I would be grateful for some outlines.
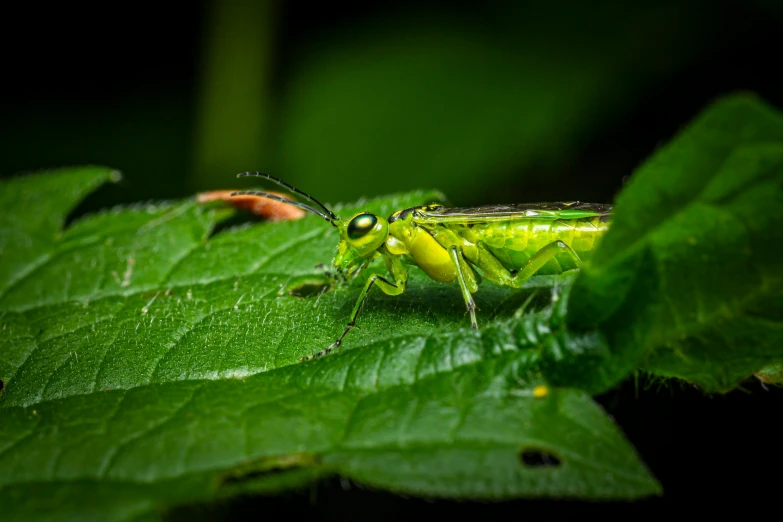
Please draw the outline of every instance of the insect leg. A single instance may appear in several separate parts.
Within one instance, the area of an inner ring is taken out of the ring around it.
[[[403,293],[406,286],[408,275],[408,270],[399,257],[395,256],[389,256],[389,263],[390,271],[395,280],[394,284],[380,275],[375,274],[368,279],[363,289],[358,298],[351,314],[350,319],[343,332],[338,339],[324,350],[320,351],[312,356],[303,357],[303,361],[327,355],[334,349],[340,346],[344,338],[352,328],[356,326],[356,320],[372,286],[378,286],[386,295],[399,295]]]
[[[338,339],[323,351],[316,354],[316,357],[329,354],[335,348],[340,346],[343,339],[351,329],[355,326],[356,320],[363,304],[368,295],[370,289],[375,283],[382,291],[388,295],[400,295],[404,290],[404,284],[395,284],[376,274],[371,277],[367,282],[354,307],[350,319],[343,332]]]
[[[523,267],[512,277],[511,286],[519,288],[551,259],[559,253],[564,252],[571,256],[578,268],[583,268],[583,264],[577,253],[571,247],[561,240],[558,240],[546,245],[533,255]]]
[[[481,241],[475,244],[468,241],[452,231],[440,228],[433,231],[433,235],[440,244],[447,248],[451,245],[459,245],[461,256],[472,265],[478,267],[481,271],[483,276],[490,281],[496,284],[504,286],[511,286],[512,275],[502,264],[484,245]],[[472,269],[468,274],[473,274]]]
[[[455,265],[457,272],[457,278],[469,313],[471,317],[471,326],[478,329],[475,310],[476,306],[471,294],[471,292],[466,281],[465,272],[470,273],[472,270],[465,261],[461,253],[456,246],[452,245],[448,250],[450,256]],[[476,286],[475,279],[473,283],[474,288]]]
[[[468,241],[452,231],[444,228],[437,228],[429,231],[430,233],[442,247],[448,251],[453,246],[458,247],[458,256],[461,261],[459,265],[455,264],[456,268],[461,270],[464,276],[468,287],[471,293],[478,291],[478,285],[482,280],[481,276],[478,272],[473,270],[473,266],[479,266],[483,270],[478,261],[479,253],[476,245]],[[487,255],[491,256],[490,252],[486,251]],[[503,267],[495,260],[501,268]]]
[[[578,268],[582,268],[583,264],[576,252],[564,242],[559,240],[545,246],[533,255],[523,267],[515,273],[510,272],[503,265],[484,244],[480,241],[474,245],[451,231],[437,229],[435,238],[442,244],[452,243],[460,244],[460,253],[464,255],[465,259],[480,269],[487,280],[499,285],[520,288],[523,284],[557,254],[564,252],[571,256]]]

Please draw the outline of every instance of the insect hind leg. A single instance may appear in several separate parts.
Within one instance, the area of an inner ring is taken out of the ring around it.
[[[561,253],[566,253],[571,257],[579,269],[583,268],[583,263],[576,252],[568,245],[561,240],[557,240],[543,247],[532,256],[523,267],[513,274],[509,282],[509,286],[516,288],[521,288],[536,272],[557,255]]]

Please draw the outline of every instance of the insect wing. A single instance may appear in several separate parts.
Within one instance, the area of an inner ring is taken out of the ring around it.
[[[585,203],[579,202],[554,202],[550,203],[540,203],[499,205],[459,208],[451,208],[431,206],[418,208],[413,213],[413,222],[421,225],[434,224],[463,224],[532,219],[573,219],[609,216],[612,210],[612,206],[607,204]]]

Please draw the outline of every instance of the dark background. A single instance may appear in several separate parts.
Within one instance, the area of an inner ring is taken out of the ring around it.
[[[190,2],[184,7],[154,1],[116,2],[99,7],[69,3],[16,5],[5,12],[0,41],[3,77],[0,104],[0,175],[68,165],[101,164],[121,169],[125,180],[90,197],[79,211],[139,200],[186,197],[198,190],[244,187],[233,175],[242,170],[261,170],[277,175],[330,203],[418,188],[440,188],[458,205],[573,199],[610,202],[625,176],[712,100],[741,89],[754,92],[776,107],[783,107],[783,82],[780,78],[783,1],[676,1],[592,2],[505,1],[467,2],[404,1],[260,2],[229,0],[222,2]],[[561,516],[604,511],[621,514],[670,513],[683,501],[703,513],[736,504],[750,517],[760,517],[779,492],[783,459],[777,425],[783,393],[751,381],[744,390],[713,398],[681,384],[638,390],[632,381],[600,398],[663,485],[666,498],[619,504],[526,501],[492,504],[417,501],[334,482],[276,499],[245,499],[215,508],[194,508],[179,513],[187,518],[233,515],[257,519],[273,510],[339,520],[411,517]]]

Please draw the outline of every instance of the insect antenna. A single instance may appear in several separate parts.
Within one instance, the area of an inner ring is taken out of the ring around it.
[[[323,212],[306,204],[302,203],[283,197],[260,191],[237,191],[230,194],[230,196],[251,195],[258,196],[288,204],[314,213],[320,216],[334,226],[336,226],[335,220],[331,217]]]
[[[238,174],[238,177],[259,177],[267,179],[279,185],[284,187],[290,191],[300,195],[318,206],[331,218],[331,221],[339,221],[340,218],[333,213],[330,209],[313,197],[285,182],[268,174],[260,172],[245,172]]]

